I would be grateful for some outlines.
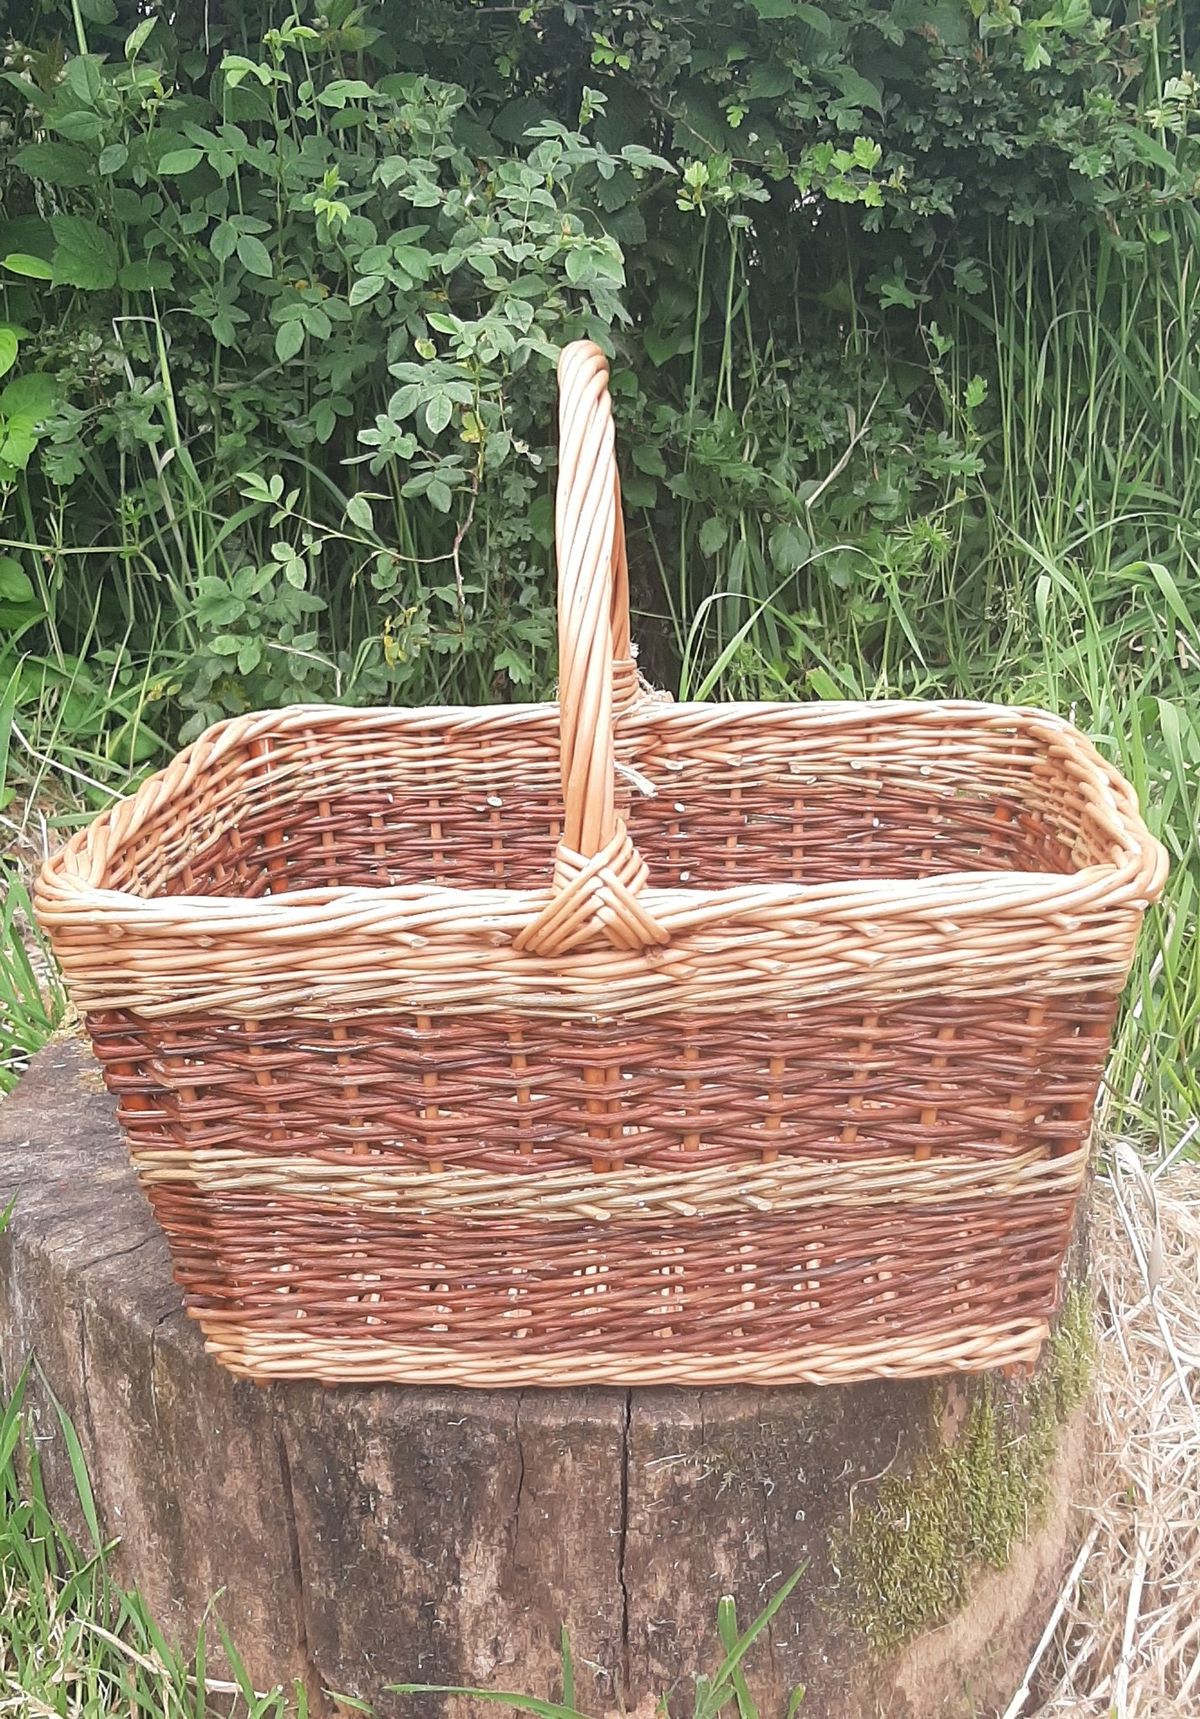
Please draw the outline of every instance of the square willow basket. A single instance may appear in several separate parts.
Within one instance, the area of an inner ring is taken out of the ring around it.
[[[189,1305],[219,1360],[247,1375],[458,1383],[472,1386],[835,1381],[1026,1363],[1045,1338],[1086,1161],[1089,1118],[1144,907],[1161,891],[1166,859],[1141,822],[1132,791],[1069,724],[1041,712],[967,703],[675,705],[642,692],[631,659],[624,547],[604,356],[580,342],[560,362],[559,593],[561,704],[469,710],[289,709],[222,722],[74,839],[43,870],[36,903],[96,1048]]]

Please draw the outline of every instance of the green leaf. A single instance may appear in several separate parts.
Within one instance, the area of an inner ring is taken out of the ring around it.
[[[47,114],[47,123],[67,139],[83,142],[95,142],[102,136],[104,128],[103,122],[98,114],[88,109],[76,109],[59,115]]]
[[[705,1700],[697,1700],[696,1719],[714,1719],[730,1698],[735,1674],[749,1649],[782,1607],[804,1573],[804,1566],[800,1566],[774,1594],[766,1606],[746,1629],[734,1642],[710,1682],[710,1688]]]
[[[62,73],[62,83],[81,103],[90,105],[95,104],[100,94],[102,85],[100,56],[82,52],[68,59]]]
[[[882,115],[883,109],[882,96],[879,87],[849,65],[840,65],[831,69],[830,75],[841,90],[844,97],[859,107],[869,107]]]
[[[187,147],[169,151],[160,158],[156,169],[160,175],[172,176],[185,174],[194,170],[204,159],[203,151],[194,147]]]
[[[982,265],[973,258],[965,258],[955,264],[953,274],[955,287],[966,295],[976,295],[983,292],[986,284],[985,274]]]
[[[1196,638],[1196,619],[1168,568],[1159,562],[1148,562],[1144,564],[1160,589],[1169,609],[1182,624],[1189,637]]]
[[[877,166],[882,157],[882,148],[875,140],[860,136],[856,136],[853,143],[852,154],[854,162],[857,166],[866,170],[870,170]]]
[[[666,477],[666,466],[661,449],[657,444],[644,443],[635,445],[632,449],[632,462],[638,470],[648,475],[656,477]]]
[[[769,539],[769,549],[773,565],[778,572],[792,574],[807,561],[812,551],[812,543],[807,533],[796,523],[784,523],[775,528]]]
[[[356,279],[349,291],[348,302],[353,306],[367,302],[378,294],[387,284],[385,277],[380,274],[371,274]]]
[[[431,433],[436,435],[445,429],[449,423],[452,415],[453,406],[451,398],[445,393],[440,393],[428,402],[425,412],[426,424]]]
[[[236,247],[238,258],[248,272],[259,277],[270,278],[273,274],[273,266],[270,255],[262,241],[253,235],[243,233],[238,237]]]
[[[906,309],[916,309],[918,298],[902,279],[890,277],[879,283],[880,304],[884,308],[899,306]]]
[[[22,100],[43,113],[50,104],[50,98],[32,80],[29,76],[10,71],[0,72],[0,83],[5,83],[18,92]]]
[[[660,367],[679,353],[689,351],[692,344],[692,334],[682,324],[668,331],[648,327],[643,336],[643,343],[647,355],[656,367]]]
[[[228,89],[236,89],[247,76],[253,76],[264,88],[272,82],[272,69],[265,64],[252,61],[244,56],[235,54],[226,54],[221,63],[220,69]]]
[[[86,290],[104,290],[115,286],[117,278],[118,254],[114,240],[97,225],[80,216],[56,215],[51,218],[51,226],[56,243],[52,264],[54,284],[74,286]]]
[[[129,155],[128,147],[123,143],[115,143],[107,146],[102,150],[98,159],[98,168],[101,175],[109,176],[119,171],[127,162]]]
[[[153,258],[133,261],[123,266],[119,271],[118,282],[122,288],[131,291],[166,290],[172,285],[173,271],[169,262],[162,258]]]
[[[210,249],[214,257],[221,262],[228,260],[233,254],[237,244],[238,230],[230,221],[223,221],[215,229],[210,240]]]
[[[576,1691],[573,1656],[567,1627],[563,1624],[560,1628],[560,1651],[562,1670],[563,1704],[569,1708],[574,1708],[576,1704]]]
[[[31,279],[50,280],[53,272],[49,263],[42,258],[23,253],[15,252],[3,258],[3,266],[14,273]]]
[[[654,505],[657,495],[658,486],[654,478],[633,472],[622,483],[622,495],[627,508],[650,507]]]
[[[38,1369],[44,1390],[55,1412],[67,1451],[70,1466],[81,1510],[95,1550],[99,1551],[103,1544],[93,1494],[88,1475],[86,1461],[76,1430],[67,1412],[54,1394],[40,1365]]]
[[[69,143],[48,141],[27,144],[12,156],[14,164],[30,177],[46,183],[64,188],[78,188],[91,182],[93,175],[92,157],[89,153]]]
[[[34,588],[32,582],[16,561],[10,557],[0,557],[0,601],[17,604],[25,604],[34,598]]]
[[[328,339],[332,332],[332,324],[327,314],[319,304],[306,302],[302,306],[302,324],[307,333],[316,341],[322,341]]]
[[[158,19],[152,16],[144,19],[131,30],[124,43],[124,56],[127,62],[132,64],[153,31]]]
[[[1170,150],[1166,149],[1155,139],[1133,125],[1121,125],[1120,131],[1140,159],[1172,176],[1178,171],[1176,157]]]
[[[543,494],[535,498],[528,509],[527,522],[534,540],[548,549],[554,545],[554,505],[549,495]]]
[[[571,284],[591,284],[597,281],[616,286],[624,285],[624,269],[622,255],[614,240],[586,241],[568,250],[564,269]]]
[[[397,268],[417,280],[425,280],[431,271],[434,260],[432,254],[417,245],[392,242],[392,259]]]
[[[38,444],[39,438],[35,421],[26,414],[14,416],[0,422],[0,463],[16,470],[24,470]]]
[[[738,1644],[735,1602],[732,1596],[724,1595],[718,1600],[717,1617],[717,1628],[720,1641],[727,1654],[734,1652]],[[739,1719],[759,1719],[759,1711],[753,1699],[739,1662],[732,1667],[728,1678],[734,1692]]]
[[[49,262],[53,250],[53,238],[48,220],[35,215],[26,215],[8,219],[0,218],[0,256],[15,253],[37,256]]]
[[[269,480],[258,471],[248,470],[237,473],[239,482],[243,485],[242,492],[248,499],[264,504],[278,502],[283,496],[284,481],[281,474],[275,472]]]
[[[728,536],[728,522],[723,518],[713,515],[705,519],[699,533],[699,547],[706,558],[715,555],[726,543]]]
[[[814,5],[800,3],[796,0],[751,0],[755,10],[761,18],[772,20],[787,18],[806,25],[815,32],[828,38],[833,32],[833,22],[826,13]]]
[[[348,100],[370,100],[377,94],[370,84],[357,79],[336,79],[327,84],[317,96],[318,102],[336,109],[344,108]]]
[[[431,479],[426,492],[433,506],[440,512],[444,514],[449,512],[452,504],[452,492],[448,485],[438,479]]]
[[[275,350],[277,358],[282,362],[286,362],[297,354],[304,345],[305,331],[301,321],[288,321],[278,327],[275,339]]]
[[[36,422],[48,417],[61,396],[59,385],[53,377],[43,372],[32,371],[8,382],[0,392],[0,412],[6,416],[26,415]]]
[[[11,329],[5,328],[0,328],[0,375],[4,374],[11,369],[16,360],[18,352],[18,339]]]
[[[747,88],[747,93],[753,101],[773,100],[792,91],[796,85],[796,74],[788,65],[778,62],[766,61],[755,65],[751,71]]]
[[[345,509],[346,517],[360,529],[369,532],[374,532],[373,513],[368,499],[363,494],[355,494],[349,498]]]

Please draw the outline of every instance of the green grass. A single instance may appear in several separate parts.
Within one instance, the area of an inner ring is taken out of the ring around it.
[[[29,1057],[46,1041],[65,1015],[66,1001],[57,970],[33,919],[31,903],[16,854],[15,841],[22,827],[14,815],[12,790],[7,786],[9,749],[14,717],[14,688],[11,682],[7,693],[0,697],[0,962],[0,1097],[12,1088]],[[11,842],[13,852],[1,851]]]
[[[122,1588],[111,1575],[112,1543],[103,1541],[79,1440],[69,1418],[51,1397],[72,1474],[88,1542],[81,1547],[54,1516],[44,1490],[39,1452],[26,1409],[27,1367],[0,1414],[0,1712],[33,1719],[305,1719],[309,1702],[303,1687],[256,1692],[222,1626],[214,1616],[185,1653],[167,1642],[139,1596]],[[215,1679],[208,1674],[214,1642],[233,1675]]]
[[[8,861],[0,864],[0,887],[4,891],[0,909],[0,1096],[12,1088],[31,1054],[46,1042],[65,1014],[66,1000],[57,972],[37,933],[26,888]],[[42,951],[44,960],[35,966],[30,947]]]

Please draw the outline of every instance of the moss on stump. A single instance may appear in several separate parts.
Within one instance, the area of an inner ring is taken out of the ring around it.
[[[1043,1524],[1063,1427],[1085,1398],[1091,1371],[1092,1331],[1090,1301],[1078,1287],[1070,1291],[1038,1372],[1018,1395],[986,1376],[957,1387],[962,1399],[955,1412],[944,1392],[934,1408],[942,1429],[908,1475],[885,1475],[868,1504],[854,1512],[839,1543],[838,1559],[846,1578],[847,1620],[864,1636],[876,1657],[892,1654],[920,1634],[945,1623],[967,1603],[979,1568],[1006,1569],[1015,1549]]]

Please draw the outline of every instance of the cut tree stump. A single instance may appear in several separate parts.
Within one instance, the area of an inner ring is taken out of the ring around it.
[[[595,1713],[643,1706],[674,1689],[681,1712],[694,1673],[715,1667],[717,1598],[732,1593],[745,1625],[794,1569],[805,1567],[796,1590],[746,1660],[747,1679],[766,1719],[783,1714],[794,1686],[806,1685],[802,1719],[907,1719],[996,1714],[1017,1686],[1081,1534],[1070,1502],[1086,1490],[1088,1443],[1078,1340],[1056,1340],[1035,1382],[915,1381],[835,1387],[479,1392],[403,1387],[352,1388],[236,1382],[206,1357],[170,1276],[166,1249],[134,1178],[95,1064],[80,1043],[59,1041],[40,1055],[0,1111],[0,1199],[17,1198],[0,1256],[0,1363],[10,1389],[30,1353],[80,1433],[104,1533],[118,1538],[117,1575],[141,1590],[165,1632],[186,1644],[210,1607],[223,1620],[259,1688],[302,1677],[325,1712],[324,1689],[378,1701],[382,1711],[438,1714],[436,1699],[386,1695],[389,1682],[467,1683],[560,1697],[560,1626],[570,1631],[580,1706]],[[28,1395],[50,1501],[87,1538],[52,1405],[36,1373]]]

